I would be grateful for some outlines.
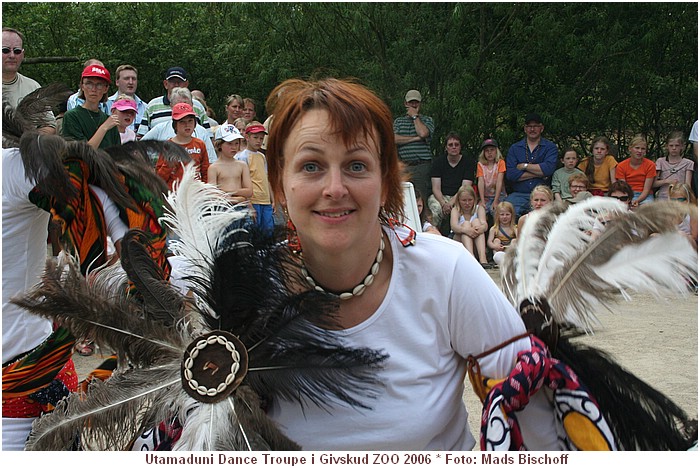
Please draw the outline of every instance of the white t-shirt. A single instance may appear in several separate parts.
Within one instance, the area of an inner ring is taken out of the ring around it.
[[[689,140],[690,142],[697,143],[698,141],[698,121],[696,120],[692,128],[690,133]]]
[[[466,356],[478,354],[526,331],[520,317],[485,271],[461,244],[447,238],[418,233],[416,245],[403,248],[392,231],[387,231],[393,254],[393,271],[386,297],[373,315],[357,326],[337,332],[350,345],[382,350],[390,355],[378,375],[386,386],[377,388],[378,399],[362,399],[372,410],[356,409],[335,401],[330,412],[309,402],[303,408],[296,402],[275,400],[269,413],[286,435],[308,450],[471,450],[476,442],[470,431],[463,399]],[[543,392],[538,392],[518,418],[529,450],[558,450],[554,413]],[[482,374],[497,378],[506,376],[514,366],[517,352],[531,347],[528,339],[522,339],[480,360]]]
[[[29,201],[28,194],[36,184],[26,178],[19,149],[3,149],[2,173],[2,363],[8,362],[17,356],[34,348],[45,340],[52,332],[52,321],[32,314],[10,303],[11,298],[35,285],[39,280],[44,267],[47,254],[47,230],[50,214]],[[8,418],[2,417],[2,450],[22,450],[32,424],[35,418]]]

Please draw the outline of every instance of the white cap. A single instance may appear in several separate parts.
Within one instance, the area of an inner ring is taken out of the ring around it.
[[[217,128],[215,136],[215,140],[222,140],[226,142],[230,142],[237,139],[244,139],[244,136],[240,132],[235,126],[231,124],[226,123],[221,125]]]

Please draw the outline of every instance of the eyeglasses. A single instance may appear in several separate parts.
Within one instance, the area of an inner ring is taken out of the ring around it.
[[[537,129],[541,127],[543,125],[539,124],[535,124],[531,125],[525,125],[525,128],[531,130]]]
[[[609,197],[625,202],[629,201],[629,198],[631,197],[624,195],[626,196],[616,196],[612,195]]]
[[[104,89],[108,86],[107,83],[103,82],[84,82],[83,84],[87,89],[96,90]]]
[[[687,198],[685,197],[681,197],[679,198],[670,198],[670,200],[675,201],[682,202],[686,202],[687,200]]]
[[[449,143],[448,142],[447,147],[458,147],[461,145],[458,143]]]
[[[3,55],[7,55],[11,53],[12,51],[15,55],[19,55],[25,52],[23,48],[16,47],[12,48],[8,47],[2,47],[2,51]]]

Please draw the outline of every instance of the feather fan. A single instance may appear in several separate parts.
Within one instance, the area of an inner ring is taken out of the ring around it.
[[[189,165],[181,184],[170,197],[174,211],[169,214],[170,223],[180,228],[182,252],[193,252],[192,262],[204,262],[189,278],[194,293],[202,298],[206,308],[175,294],[175,288],[162,280],[162,274],[139,244],[146,239],[137,232],[128,233],[121,259],[128,276],[144,293],[137,299],[124,295],[118,298],[98,286],[109,284],[110,270],[95,271],[96,280],[88,282],[81,276],[78,262],[68,256],[49,263],[41,283],[15,302],[34,313],[60,320],[73,334],[94,336],[96,343],[127,357],[131,365],[117,369],[109,380],[92,382],[85,395],[74,394],[37,422],[26,445],[28,450],[60,450],[74,447],[76,435],[87,450],[129,449],[131,443],[148,429],[177,417],[184,429],[173,448],[187,450],[289,450],[298,449],[261,410],[261,402],[271,398],[308,399],[315,405],[326,406],[333,400],[362,409],[367,407],[381,384],[376,375],[387,355],[367,348],[348,348],[339,336],[329,330],[333,325],[338,300],[320,292],[298,292],[287,267],[295,265],[295,255],[275,238],[240,223],[240,213],[222,199],[221,193],[193,177],[193,168]],[[195,222],[203,222],[209,230],[204,238],[193,238],[202,232]],[[208,383],[221,368],[224,379],[217,385]],[[186,204],[179,197],[195,197]]]
[[[35,132],[37,128],[53,123],[54,118],[50,112],[59,104],[66,101],[73,92],[68,86],[62,83],[54,83],[38,89],[24,97],[15,108],[3,99],[3,148],[14,147],[19,147],[20,139],[24,133]]]
[[[514,306],[519,309],[531,332],[546,341],[554,357],[569,365],[596,398],[620,448],[630,450],[684,450],[697,440],[697,421],[689,419],[685,412],[662,394],[621,367],[606,353],[570,341],[582,331],[590,332],[597,322],[595,311],[605,308],[620,298],[629,299],[632,292],[650,293],[658,297],[688,294],[690,282],[697,281],[697,253],[685,237],[676,230],[678,224],[692,207],[672,202],[657,201],[640,207],[633,213],[617,201],[599,197],[593,197],[564,211],[562,205],[554,204],[530,214],[514,248],[507,252],[502,270],[504,288]],[[558,327],[565,331],[560,336]]]

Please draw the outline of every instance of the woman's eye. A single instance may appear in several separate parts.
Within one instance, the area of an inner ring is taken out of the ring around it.
[[[365,164],[358,162],[353,162],[350,166],[351,171],[356,172],[360,172],[364,170],[366,166],[365,165]]]
[[[310,163],[305,163],[303,166],[303,170],[306,172],[316,172],[318,169],[318,167],[316,163],[314,163],[308,162]]]

